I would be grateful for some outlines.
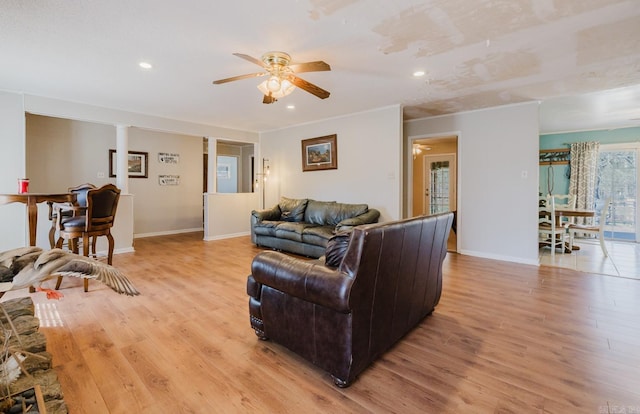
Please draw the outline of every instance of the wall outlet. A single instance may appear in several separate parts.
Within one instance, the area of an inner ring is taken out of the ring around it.
[[[97,172],[97,178],[105,178],[105,173],[103,172]]]
[[[526,170],[522,170],[521,173],[521,178],[525,179],[528,178],[528,171]]]

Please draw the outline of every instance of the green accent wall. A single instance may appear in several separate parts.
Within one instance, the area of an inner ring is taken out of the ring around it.
[[[612,130],[585,131],[577,132],[554,134],[546,134],[539,137],[540,145],[540,149],[569,148],[571,143],[576,142],[582,142],[597,141],[603,144],[610,144],[632,142],[636,142],[640,141],[640,127],[633,127],[631,128],[623,128]],[[541,165],[539,168],[539,192],[546,195],[550,186],[553,194],[568,194],[569,188],[569,165]]]

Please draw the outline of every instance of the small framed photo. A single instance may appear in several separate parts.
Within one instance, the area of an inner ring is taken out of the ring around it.
[[[330,135],[321,137],[302,140],[302,171],[308,171],[337,169],[337,134]]]
[[[128,171],[128,176],[131,178],[148,178],[148,152],[128,151],[128,163],[127,167]],[[109,177],[115,177],[116,175],[117,164],[116,150],[110,148],[109,153]]]

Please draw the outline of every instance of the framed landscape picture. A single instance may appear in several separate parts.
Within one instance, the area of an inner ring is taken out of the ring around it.
[[[129,151],[128,154],[128,165],[127,163],[128,175],[131,178],[148,178],[148,152]],[[117,164],[116,150],[110,148],[109,153],[109,177],[115,177],[116,175]]]
[[[330,135],[321,137],[302,140],[302,167],[303,171],[309,171],[333,169],[337,169],[337,134]]]

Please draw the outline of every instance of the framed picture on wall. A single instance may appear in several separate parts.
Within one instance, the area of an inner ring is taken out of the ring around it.
[[[128,177],[133,178],[148,178],[148,152],[128,151],[128,162],[127,166],[128,172]],[[110,148],[109,153],[109,177],[115,177],[116,175],[117,163],[116,150]]]
[[[321,137],[302,140],[302,171],[309,171],[333,169],[337,169],[337,134],[330,135]]]

